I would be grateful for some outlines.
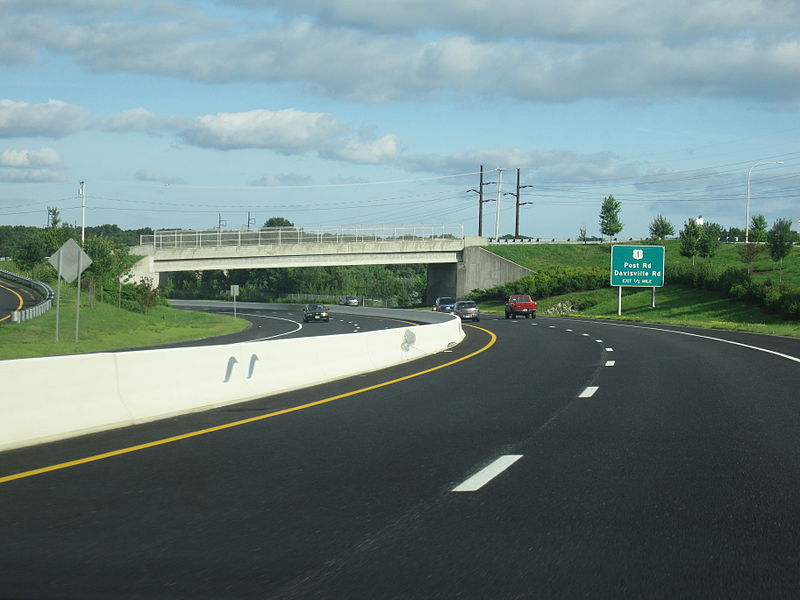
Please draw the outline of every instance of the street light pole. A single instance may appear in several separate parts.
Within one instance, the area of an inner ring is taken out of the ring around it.
[[[784,164],[783,161],[758,161],[750,167],[748,172],[747,187],[746,212],[745,227],[745,243],[749,243],[749,228],[750,218],[749,214],[750,210],[750,183],[752,170],[757,166],[767,164]]]

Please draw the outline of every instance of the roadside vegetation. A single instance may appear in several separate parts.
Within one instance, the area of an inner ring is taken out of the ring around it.
[[[681,255],[683,240],[644,241],[665,247],[667,285],[656,292],[656,308],[651,308],[652,289],[623,288],[622,316],[617,316],[617,289],[609,287],[610,244],[558,244],[491,246],[488,250],[533,270],[535,274],[510,284],[472,292],[471,298],[478,300],[483,311],[502,313],[505,295],[531,291],[539,301],[539,314],[567,314],[578,317],[593,317],[720,328],[800,337],[800,248],[792,247],[778,260],[774,260],[766,243],[757,244],[760,250],[751,255],[742,253],[743,244],[725,243],[719,245],[709,258]]]
[[[59,320],[59,341],[55,341],[56,329],[56,306],[42,316],[19,323],[0,323],[0,360],[98,352],[157,345],[216,336],[240,331],[250,325],[245,319],[234,319],[228,316],[174,309],[163,305],[155,306],[145,313],[121,309],[111,303],[96,301],[92,307],[87,299],[82,296],[78,337],[75,342],[76,313],[75,309],[77,290],[75,286],[62,284]]]
[[[539,303],[539,313],[656,322],[800,336],[800,247],[793,246],[799,239],[788,220],[778,220],[769,230],[765,218],[755,216],[749,232],[750,244],[730,243],[745,236],[743,231],[688,220],[675,237],[675,228],[659,214],[650,226],[652,239],[640,243],[666,246],[666,286],[656,291],[656,308],[651,308],[651,289],[624,288],[622,317],[617,316],[617,289],[609,287],[610,243],[595,243],[582,228],[578,244],[522,244],[494,245],[486,249],[534,271],[522,280],[469,294],[485,312],[502,312],[506,296],[516,293],[530,293]],[[164,298],[228,300],[231,285],[239,285],[241,301],[293,301],[313,295],[325,299],[347,295],[379,299],[386,306],[423,307],[426,291],[425,265],[402,265],[189,272],[173,274],[158,291],[148,282],[119,283],[136,259],[128,251],[148,229],[125,231],[114,225],[87,228],[84,249],[94,262],[83,275],[79,338],[75,343],[75,285],[62,284],[59,341],[55,340],[56,310],[22,324],[0,323],[0,359],[96,352],[176,342],[231,333],[247,327],[247,321],[224,316],[170,309]],[[56,286],[56,272],[45,259],[70,238],[79,240],[79,230],[61,221],[57,209],[49,209],[46,228],[0,226],[0,258],[0,267]],[[610,195],[604,202],[602,235],[612,237],[621,230],[618,202]],[[287,220],[275,216],[263,226],[294,226]]]

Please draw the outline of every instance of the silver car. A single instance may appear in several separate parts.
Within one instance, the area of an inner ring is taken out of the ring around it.
[[[480,312],[478,307],[474,301],[468,300],[462,300],[460,301],[456,301],[454,306],[453,313],[458,316],[463,320],[480,321]]]

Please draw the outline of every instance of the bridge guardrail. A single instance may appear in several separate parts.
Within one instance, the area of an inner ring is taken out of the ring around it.
[[[54,295],[52,288],[45,283],[14,273],[0,269],[0,276],[33,290],[42,295],[43,300],[35,305],[23,310],[11,312],[11,322],[20,322],[40,316],[49,310],[52,306]]]
[[[301,227],[281,227],[263,228],[251,231],[236,230],[226,231],[216,229],[204,230],[158,230],[154,234],[140,235],[140,245],[158,248],[177,248],[295,244],[310,243],[327,243],[338,244],[358,242],[389,242],[419,240],[450,239],[464,239],[463,224],[410,224],[408,225],[364,225]]]

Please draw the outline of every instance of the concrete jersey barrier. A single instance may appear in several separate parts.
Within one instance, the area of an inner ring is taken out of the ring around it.
[[[251,342],[229,345],[103,353],[0,361],[0,380],[4,386],[0,402],[0,451],[149,421],[263,397],[389,367],[436,353],[456,345],[465,337],[460,320],[450,316],[446,320],[431,324],[360,333]]]

